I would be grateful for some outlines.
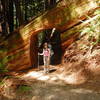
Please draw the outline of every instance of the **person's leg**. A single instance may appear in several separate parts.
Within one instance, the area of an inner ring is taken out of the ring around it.
[[[48,72],[47,71],[47,60],[46,56],[43,57],[44,63],[44,73]]]
[[[48,57],[47,60],[47,72],[49,72],[50,66],[50,57]]]

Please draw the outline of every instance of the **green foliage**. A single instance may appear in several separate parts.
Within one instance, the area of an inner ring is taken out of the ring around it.
[[[1,53],[7,52],[7,49],[1,49],[0,52]]]
[[[2,59],[0,59],[0,72],[8,72],[8,69],[7,71],[6,66],[8,62],[8,56],[6,56]]]
[[[32,88],[30,86],[24,85],[22,85],[18,87],[18,92],[27,92],[31,90]]]
[[[3,81],[0,81],[0,86],[1,86],[5,83]]]
[[[27,18],[30,19],[33,17],[37,16],[39,14],[44,11],[44,0],[30,0],[25,2],[23,0],[23,2],[21,6],[22,9],[23,7],[23,12],[25,13],[26,8],[25,7],[27,6]],[[25,3],[27,2],[27,4]]]
[[[93,13],[96,14],[98,17],[96,19],[91,21],[88,26],[87,26],[83,29],[81,30],[81,34],[87,34],[88,36],[88,40],[92,43],[90,44],[95,45],[99,43],[100,43],[100,10],[97,10]],[[90,20],[92,18],[89,16],[86,17]]]
[[[100,14],[100,10],[97,10],[93,13],[96,14]]]
[[[8,62],[21,56],[25,51],[23,50],[18,53],[14,55],[6,56],[5,52],[6,54],[8,50],[6,48],[2,48],[1,50],[0,48],[0,72],[8,72],[8,70],[6,69]]]
[[[4,86],[6,83],[6,81],[5,80],[12,77],[13,76],[4,76],[6,77],[2,77],[0,80],[0,86]]]

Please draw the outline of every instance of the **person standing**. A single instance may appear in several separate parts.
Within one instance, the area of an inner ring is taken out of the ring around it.
[[[51,52],[49,46],[48,48],[48,44],[49,43],[45,42],[43,48],[43,53],[39,53],[39,55],[43,55],[44,68],[44,73],[49,73],[50,61]]]

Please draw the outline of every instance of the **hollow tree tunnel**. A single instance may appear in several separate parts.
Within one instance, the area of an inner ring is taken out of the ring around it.
[[[39,52],[42,52],[43,48],[43,44],[46,42],[51,45],[51,50],[53,51],[53,55],[51,56],[50,63],[52,65],[60,64],[61,62],[62,53],[61,44],[61,40],[60,31],[56,29],[54,32],[52,37],[50,37],[52,32],[52,29],[47,29],[43,31],[45,33],[41,35],[43,35],[40,47],[39,48]],[[43,64],[43,59],[42,61],[43,57],[41,55],[39,58],[40,65]]]
[[[44,30],[46,31],[54,27],[56,27],[61,31],[56,30],[55,34],[53,36],[50,40],[55,55],[52,56],[51,62],[54,64],[55,62],[56,61],[60,60],[61,51],[65,49],[70,43],[72,43],[76,36],[75,34],[79,32],[78,30],[82,28],[84,26],[84,22],[83,24],[80,23],[79,25],[75,26],[81,20],[87,19],[85,18],[87,17],[83,15],[93,15],[93,13],[96,9],[100,9],[99,8],[97,3],[94,3],[98,0],[94,0],[92,1],[88,0],[88,2],[86,2],[78,0],[73,3],[71,0],[70,5],[72,7],[69,7],[69,1],[61,0],[62,1],[57,4],[58,5],[51,10],[46,12],[40,16],[36,18],[31,20],[26,26],[26,24],[20,27],[13,32],[13,35],[10,35],[8,39],[7,40],[2,42],[2,43],[7,50],[3,53],[1,53],[3,56],[0,57],[0,59],[3,59],[3,57],[9,57],[9,55],[11,59],[8,59],[7,65],[7,69],[10,70],[21,70],[29,68],[32,66],[32,67],[36,67],[37,65],[37,61],[38,47],[37,42],[38,44],[38,39],[37,37],[40,32]],[[42,44],[43,43],[46,41],[46,36],[47,34],[49,38],[49,32],[47,32],[43,38]],[[12,45],[11,46],[12,40],[14,45]],[[76,15],[74,17],[73,11]],[[56,60],[57,58],[59,60]],[[78,1],[78,5],[77,3]],[[84,7],[84,11],[83,9]],[[61,36],[61,40],[60,38]],[[61,49],[62,46],[62,50]],[[73,8],[75,9],[72,9]],[[58,56],[60,57],[57,57]]]

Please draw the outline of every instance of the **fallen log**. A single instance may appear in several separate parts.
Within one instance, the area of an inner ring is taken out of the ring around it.
[[[9,71],[10,70],[19,70],[26,69],[33,66],[34,67],[38,66],[37,65],[37,43],[37,34],[39,34],[42,30],[49,29],[55,27],[62,33],[63,31],[67,30],[75,25],[81,21],[79,20],[83,20],[86,19],[86,16],[83,15],[88,14],[90,14],[94,12],[94,10],[98,9],[98,3],[95,2],[98,0],[91,0],[93,1],[87,0],[83,1],[77,0],[70,1],[66,0],[61,0],[63,1],[59,2],[57,6],[49,11],[45,12],[44,14],[40,16],[35,19],[31,20],[27,25],[24,25],[20,27],[13,32],[13,34],[11,34],[7,40],[3,41],[0,44],[2,47],[3,45],[3,49],[0,50],[0,60],[3,59],[5,58],[3,57],[7,57],[6,65]],[[66,37],[65,35],[64,37],[65,39],[62,39],[65,40],[66,42]],[[64,33],[64,35],[67,34],[69,33]],[[62,36],[60,37],[62,38]],[[61,41],[63,42],[65,41]],[[74,35],[74,32],[73,33]]]
[[[65,48],[69,46],[70,44],[74,42],[79,35],[81,35],[80,32],[81,34],[81,29],[88,25],[89,23],[90,22],[94,20],[95,20],[100,17],[100,15],[95,15],[95,16],[87,20],[82,22],[81,24],[77,25],[72,28],[61,34],[61,37],[62,41],[61,39],[62,43],[62,49],[65,50]]]

